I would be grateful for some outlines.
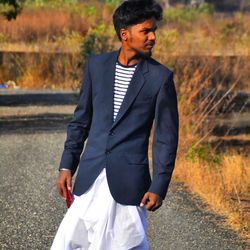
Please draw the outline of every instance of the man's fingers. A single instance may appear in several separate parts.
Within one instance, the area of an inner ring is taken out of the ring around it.
[[[59,179],[58,182],[58,184],[57,185],[59,194],[60,194],[65,200],[67,195],[66,190],[66,184],[65,186],[66,183]]]
[[[156,201],[151,201],[153,202],[149,202],[147,206],[147,209],[150,211],[154,211],[158,209],[161,205],[162,203],[158,201],[154,202]]]
[[[71,191],[71,182],[72,176],[71,178],[71,173],[70,171],[66,171],[62,170],[62,172],[61,170],[58,177],[57,184],[58,190],[60,195],[66,200],[67,194],[67,189],[70,189]]]
[[[161,207],[162,203],[163,202],[158,202],[160,201],[156,202],[156,203],[151,209],[151,211],[155,211],[159,208]]]
[[[67,188],[70,192],[71,190],[71,184],[72,186],[71,182],[71,178],[67,178],[66,183],[67,181]]]
[[[140,207],[142,207],[147,204],[149,197],[149,193],[148,192],[146,193],[145,194],[142,200],[141,199]]]
[[[144,196],[141,202],[142,205],[142,202],[145,206],[146,205],[147,210],[152,211],[154,211],[160,207],[162,203],[162,198],[158,195],[154,193],[148,192],[144,195]]]
[[[154,209],[155,203],[154,201],[153,201],[149,201],[146,206],[147,210],[152,211],[153,207]]]

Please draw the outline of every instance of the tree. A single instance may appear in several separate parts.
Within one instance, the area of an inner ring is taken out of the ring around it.
[[[204,4],[205,1],[203,0],[191,0],[190,3],[191,6],[197,7],[203,4]]]
[[[162,3],[164,8],[169,8],[170,6],[169,0],[163,0]]]
[[[246,1],[244,0],[240,0],[240,11],[244,11],[244,9]]]
[[[170,0],[158,0],[157,2],[161,4],[164,9],[165,9],[170,7]]]
[[[8,20],[15,19],[20,12],[22,11],[23,5],[25,1],[26,0],[0,0],[0,15],[3,15]]]

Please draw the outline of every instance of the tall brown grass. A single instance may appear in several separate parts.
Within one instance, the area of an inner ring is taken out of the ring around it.
[[[250,55],[250,50],[249,46],[250,40],[250,29],[248,24],[250,21],[249,15],[236,14],[230,17],[224,18],[217,14],[211,15],[201,15],[195,18],[184,19],[188,12],[188,10],[178,14],[177,9],[177,16],[171,18],[167,15],[158,32],[158,45],[155,50],[155,53],[159,59],[164,61],[165,56],[194,55]],[[45,44],[55,50],[59,48],[61,51],[65,51],[64,45],[58,41],[58,37],[63,37],[74,32],[78,33],[80,36],[85,37],[88,31],[103,23],[107,27],[112,27],[112,14],[114,7],[97,1],[92,1],[87,4],[82,3],[70,8],[58,8],[58,9],[46,7],[42,8],[32,8],[26,7],[19,17],[9,22],[0,17],[0,46],[2,50],[25,50],[23,43],[31,50],[30,44],[36,44],[35,51],[41,44]],[[39,48],[44,52],[44,47]],[[70,46],[66,48],[70,51]]]
[[[186,183],[191,191],[200,195],[210,206],[215,211],[226,216],[228,224],[239,231],[245,237],[250,237],[250,227],[249,223],[250,215],[249,206],[250,198],[249,194],[250,188],[250,162],[248,157],[233,151],[225,152],[221,153],[218,143],[214,148],[209,146],[209,142],[215,128],[218,124],[219,119],[223,119],[229,117],[236,109],[238,113],[245,112],[245,102],[238,107],[236,101],[236,94],[240,89],[249,88],[249,66],[248,59],[244,57],[230,57],[226,59],[211,57],[203,57],[198,60],[197,56],[188,58],[178,58],[174,61],[177,87],[179,96],[180,130],[180,136],[179,151],[176,170],[174,175],[177,179]],[[231,127],[225,135],[230,132]]]
[[[208,114],[213,114],[220,109],[229,107],[224,103],[233,101],[234,97],[229,93],[241,90],[249,90],[250,82],[249,74],[250,70],[249,57],[170,57],[161,62],[169,67],[175,72],[175,81],[179,95],[180,109],[180,113],[186,115],[183,119],[187,122],[188,126],[192,126],[189,124],[194,124],[197,118],[194,114],[200,114],[200,117],[204,113],[203,118],[200,119],[200,124],[196,123],[196,130],[205,125],[205,119]],[[84,60],[78,53],[28,53],[10,52],[2,54],[2,64],[0,72],[0,81],[3,82],[10,80],[16,81],[20,87],[33,88],[41,88],[44,83],[48,89],[53,85],[56,88],[62,88],[71,89],[74,85],[70,79],[80,80],[81,74],[81,69],[77,65]],[[214,108],[210,105],[216,101],[211,99],[212,94],[217,101],[221,91],[226,92],[229,88],[230,90],[221,103],[217,104]],[[205,98],[204,94],[202,94],[204,89],[208,89],[211,92],[210,97]],[[184,129],[187,133],[194,128],[188,127]],[[200,101],[203,97],[203,101],[197,102],[197,96]],[[206,109],[210,108],[209,107],[214,109],[210,111]],[[193,115],[190,115],[191,109]]]
[[[0,33],[5,36],[7,41],[10,43],[22,42],[27,43],[46,41],[54,42],[58,39],[56,38],[63,35],[68,31],[73,31],[77,32],[83,36],[87,33],[89,26],[87,22],[81,17],[70,13],[66,11],[61,11],[50,9],[46,9],[44,10],[25,10],[16,20],[8,21],[2,17],[0,20]]]
[[[238,112],[245,112],[245,102],[238,107],[236,101],[236,97],[239,90],[249,90],[249,68],[250,66],[248,58],[242,57],[228,57],[224,58],[216,57],[178,57],[172,61],[175,74],[175,80],[177,88],[179,103],[180,121],[181,125],[180,136],[182,139],[180,142],[180,147],[183,152],[187,151],[191,144],[196,147],[208,141],[211,135],[218,123],[219,119],[223,119],[228,115],[232,114],[235,109]]]
[[[250,238],[250,209],[249,205],[250,199],[250,159],[231,152],[224,155],[221,165],[215,166],[210,166],[209,164],[199,161],[193,162],[187,161],[182,155],[178,159],[176,168],[174,172],[174,178],[179,181],[185,182],[190,191],[198,195],[210,205],[210,209],[224,216],[226,220],[226,224],[239,231],[243,237]]]
[[[76,89],[79,87],[79,83],[82,73],[82,69],[77,65],[81,62],[81,58],[79,54],[47,53],[5,53],[2,57],[2,70],[0,70],[0,82],[6,82],[9,80],[17,82],[18,87],[32,89],[40,89],[44,88],[53,89]]]
[[[250,215],[249,206],[250,198],[249,194],[250,188],[250,161],[248,157],[249,149],[242,147],[243,154],[238,153],[239,150],[229,149],[225,151],[220,150],[220,146],[217,142],[213,148],[210,144],[210,140],[213,136],[214,129],[219,123],[219,119],[226,119],[232,115],[235,109],[239,114],[246,111],[244,102],[238,107],[236,101],[236,93],[241,89],[249,89],[249,62],[248,58],[242,57],[199,57],[187,57],[165,58],[165,64],[169,65],[175,71],[175,81],[177,89],[179,102],[180,132],[180,137],[177,162],[174,174],[174,179],[185,183],[191,192],[198,194],[210,207],[214,211],[225,216],[228,225],[237,230],[246,238],[250,237],[250,227],[249,223]],[[152,156],[151,150],[152,142],[152,132],[149,152],[149,156]],[[221,141],[227,138],[227,132],[223,137],[219,138]]]

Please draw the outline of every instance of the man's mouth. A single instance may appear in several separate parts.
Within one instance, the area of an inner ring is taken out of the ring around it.
[[[146,48],[151,49],[154,47],[154,44],[152,43],[149,44],[148,45],[147,43]]]

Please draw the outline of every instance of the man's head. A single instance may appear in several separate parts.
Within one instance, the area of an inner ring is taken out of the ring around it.
[[[138,55],[145,57],[151,57],[151,51],[155,43],[155,32],[157,28],[156,21],[162,20],[162,7],[157,3],[153,0],[127,0],[118,7],[114,13],[113,17],[113,21],[115,29],[119,39],[122,41],[123,46],[125,46],[129,49],[134,51]]]

